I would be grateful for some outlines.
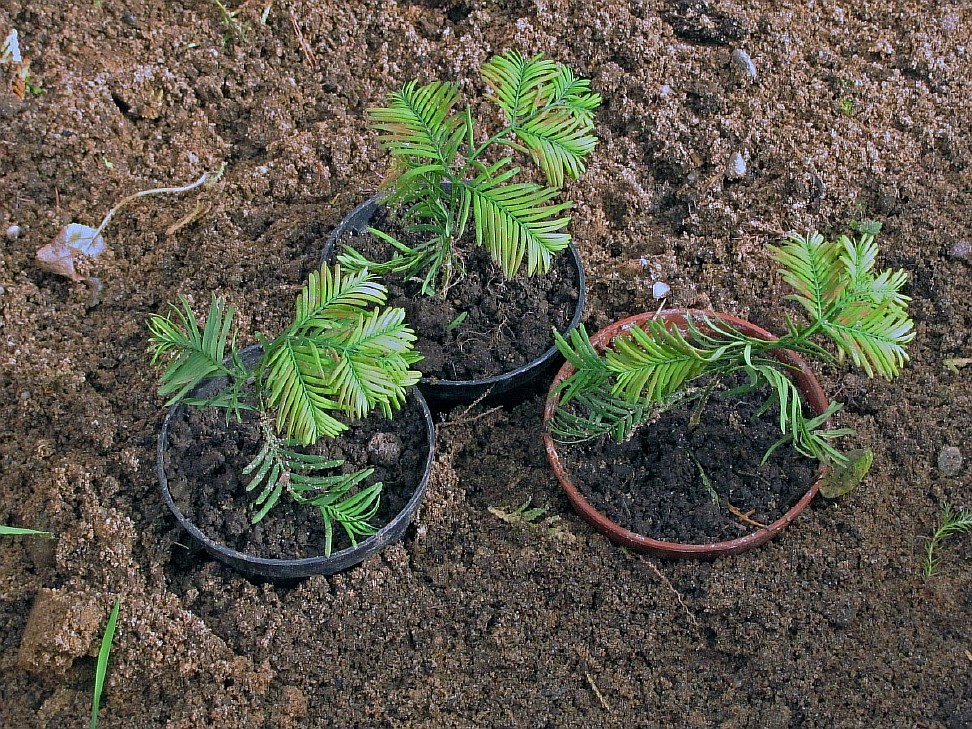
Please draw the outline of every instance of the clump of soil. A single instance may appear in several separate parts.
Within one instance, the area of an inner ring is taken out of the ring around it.
[[[171,421],[165,467],[172,498],[189,521],[218,543],[252,556],[281,559],[300,559],[324,554],[325,535],[322,517],[316,508],[296,502],[285,493],[260,523],[251,524],[258,492],[246,492],[249,477],[242,474],[261,447],[258,416],[251,412],[245,413],[242,422],[225,421],[223,412],[214,409],[186,408],[182,416]],[[388,523],[405,507],[421,480],[427,462],[428,446],[423,411],[412,397],[391,421],[376,412],[350,425],[349,429],[335,439],[323,439],[307,451],[345,462],[333,472],[348,474],[372,466],[376,471],[360,485],[361,489],[380,480],[383,484],[379,509],[371,523],[378,526]],[[345,531],[335,523],[332,552],[351,546]]]
[[[686,544],[701,544],[740,538],[757,528],[753,521],[768,526],[792,507],[812,484],[817,463],[786,447],[778,448],[765,464],[760,464],[764,453],[781,437],[774,409],[754,419],[768,392],[755,390],[739,399],[717,391],[709,399],[695,428],[690,425],[695,403],[663,412],[655,421],[636,430],[631,436],[620,444],[608,435],[575,445],[560,444],[557,448],[569,478],[593,506],[626,529],[652,538]]]
[[[428,296],[420,293],[421,281],[394,274],[385,275],[383,282],[388,288],[390,305],[404,308],[409,322],[418,336],[417,348],[425,357],[418,366],[426,378],[461,381],[486,378],[511,371],[536,359],[553,346],[551,328],[564,332],[574,315],[579,298],[579,281],[570,253],[566,250],[555,256],[548,274],[529,277],[522,273],[511,279],[506,278],[485,249],[476,245],[468,230],[457,247],[468,251],[461,262],[465,272],[453,277],[453,283],[444,295]],[[371,261],[389,260],[394,252],[392,247],[368,233],[357,236],[349,232],[337,239],[336,250],[348,244]],[[381,207],[370,224],[409,245],[416,244]]]

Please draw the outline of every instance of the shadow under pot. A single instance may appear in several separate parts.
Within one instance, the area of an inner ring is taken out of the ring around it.
[[[761,464],[764,453],[780,436],[778,415],[772,407],[768,413],[759,413],[768,393],[757,391],[741,396],[725,396],[714,390],[700,411],[695,401],[663,411],[619,444],[608,434],[583,443],[559,443],[552,437],[549,426],[559,404],[558,386],[576,370],[565,362],[550,387],[543,416],[545,448],[549,462],[573,507],[585,520],[616,543],[635,551],[661,557],[708,559],[745,552],[768,542],[796,519],[816,496],[825,471],[816,460],[805,458],[786,446],[777,449],[765,464]],[[677,309],[639,314],[614,323],[589,338],[599,352],[635,325],[641,325],[656,316],[688,333],[687,316],[699,327],[704,318],[728,324],[744,334],[768,340],[777,339],[766,330],[734,316],[706,311]],[[809,410],[816,416],[828,409],[828,399],[804,359],[789,350],[770,350],[801,393]],[[744,385],[745,378],[728,386]]]
[[[159,435],[157,450],[157,474],[164,500],[182,528],[212,557],[246,574],[276,580],[288,580],[320,574],[329,575],[354,566],[385,547],[401,540],[416,514],[426,490],[434,454],[434,426],[429,407],[420,392],[414,387],[393,420],[376,413],[354,422],[339,437],[319,440],[329,459],[345,461],[345,468],[375,467],[375,473],[361,485],[366,486],[379,480],[383,483],[378,512],[370,521],[379,530],[353,545],[339,524],[334,523],[332,553],[324,555],[324,526],[320,512],[313,506],[297,503],[285,493],[261,521],[253,525],[255,492],[245,491],[249,478],[242,471],[260,449],[259,424],[254,414],[248,412],[240,423],[220,409],[177,405],[168,410]],[[226,386],[226,378],[214,378],[199,384],[190,397],[205,397]],[[241,351],[245,365],[254,367],[263,352],[258,345]]]
[[[434,405],[446,406],[470,402],[482,397],[506,401],[517,400],[539,376],[550,372],[560,356],[550,333],[553,327],[565,334],[579,324],[585,302],[585,275],[581,258],[573,243],[554,259],[550,272],[529,278],[524,274],[507,280],[483,248],[471,243],[464,264],[465,274],[453,283],[444,297],[420,294],[421,282],[406,280],[400,275],[387,275],[383,280],[389,291],[389,305],[403,307],[418,337],[416,348],[425,357],[419,366],[424,375],[418,387]],[[350,245],[371,260],[388,260],[392,248],[367,232],[370,225],[382,230],[395,225],[378,195],[357,206],[329,235],[321,259],[332,264],[344,245]]]

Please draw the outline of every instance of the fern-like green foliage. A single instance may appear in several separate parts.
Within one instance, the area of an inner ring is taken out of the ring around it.
[[[764,386],[770,394],[764,410],[775,406],[782,436],[765,457],[782,444],[791,444],[798,452],[836,466],[846,465],[846,459],[832,442],[852,432],[846,429],[827,429],[827,421],[843,406],[835,402],[822,414],[806,416],[800,393],[784,367],[770,354],[773,349],[789,349],[827,360],[850,361],[871,376],[895,377],[908,358],[905,347],[914,337],[914,325],[907,312],[908,297],[901,292],[908,278],[904,271],[874,271],[878,250],[873,234],[865,231],[855,241],[845,236],[828,242],[818,232],[807,236],[792,235],[781,245],[770,250],[782,267],[779,273],[794,291],[789,297],[800,304],[809,320],[801,325],[787,318],[787,335],[771,341],[745,335],[719,319],[690,316],[685,330],[658,318],[628,329],[600,353],[592,344],[582,326],[571,332],[570,341],[555,333],[556,345],[576,371],[559,385],[559,407],[549,427],[557,440],[571,442],[610,433],[620,442],[655,413],[682,399],[706,397],[714,385],[735,374],[744,374],[749,384],[731,391],[736,394]],[[830,340],[835,354],[814,341],[819,335]]]
[[[344,274],[340,267],[323,266],[312,274],[296,299],[293,321],[272,340],[257,333],[264,352],[255,366],[247,369],[236,347],[236,336],[230,337],[234,308],[214,296],[204,326],[199,324],[185,296],[165,316],[155,315],[149,318],[151,362],[157,365],[166,355],[170,359],[160,378],[160,392],[172,404],[179,402],[221,408],[240,416],[245,409],[260,412],[264,447],[244,472],[251,477],[246,490],[256,491],[254,522],[260,521],[287,491],[298,502],[313,505],[321,511],[326,533],[326,553],[330,553],[334,521],[342,525],[351,540],[375,532],[368,522],[377,509],[382,484],[357,487],[374,472],[372,468],[346,475],[327,475],[323,472],[340,467],[344,462],[304,453],[296,449],[339,434],[349,427],[341,417],[361,418],[376,408],[389,418],[404,404],[407,389],[417,383],[421,373],[410,368],[422,358],[414,349],[415,335],[406,322],[404,309],[385,307],[386,291],[367,270]],[[205,380],[218,376],[226,381],[218,388],[199,387]]]
[[[378,273],[397,272],[420,279],[425,295],[446,290],[461,271],[462,252],[457,248],[472,219],[476,244],[485,247],[506,277],[513,277],[525,265],[528,276],[548,272],[554,255],[568,246],[569,202],[555,202],[567,178],[577,179],[585,170],[585,158],[595,149],[594,116],[601,97],[590,90],[590,81],[576,77],[572,70],[541,55],[528,58],[514,50],[490,59],[480,70],[493,100],[504,114],[506,125],[485,139],[477,134],[469,106],[458,109],[459,91],[454,84],[438,81],[420,85],[414,80],[387,97],[385,106],[368,109],[369,121],[393,159],[393,172],[386,186],[387,202],[401,210],[406,230],[418,242],[408,245],[381,231],[371,230],[395,250],[389,261],[371,261],[349,245],[338,256],[338,261],[350,270],[369,269]],[[547,185],[514,181],[522,169],[513,164],[513,153],[526,154],[543,174]]]

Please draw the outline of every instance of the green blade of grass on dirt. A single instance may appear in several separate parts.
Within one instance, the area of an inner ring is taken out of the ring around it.
[[[90,729],[96,729],[102,691],[103,690],[109,656],[120,607],[120,597],[116,601],[107,623],[100,647],[96,669],[92,708],[90,723]]]
[[[47,538],[53,539],[54,537],[53,533],[48,531],[42,531],[26,528],[21,528],[3,525],[0,525],[0,536],[41,536]]]

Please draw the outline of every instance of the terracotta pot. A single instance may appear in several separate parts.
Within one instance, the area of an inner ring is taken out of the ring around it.
[[[523,389],[540,375],[552,369],[559,352],[551,339],[551,347],[537,358],[512,370],[487,377],[468,380],[450,380],[424,376],[418,386],[425,396],[434,403],[449,405],[473,401],[487,394],[491,399],[510,395]],[[362,235],[381,206],[380,197],[376,196],[359,205],[340,222],[328,237],[322,253],[322,261],[330,262],[340,238],[350,230]],[[586,283],[583,265],[576,247],[571,243],[565,252],[569,256],[576,273],[578,284],[578,299],[571,319],[564,334],[576,327],[580,322],[586,298]]]
[[[573,506],[585,520],[618,544],[636,551],[669,558],[713,559],[722,556],[742,553],[765,543],[774,537],[802,513],[817,494],[824,472],[821,468],[816,479],[798,502],[776,521],[745,536],[732,540],[702,544],[685,544],[659,540],[647,537],[622,527],[594,508],[571,481],[561,464],[556,445],[546,427],[554,414],[559,400],[555,388],[575,371],[569,363],[565,363],[558,372],[549,391],[543,416],[544,428],[543,436],[548,459],[559,481]],[[819,383],[803,359],[791,350],[774,350],[770,353],[779,361],[793,369],[792,379],[803,394],[810,409],[816,416],[825,411],[829,403]],[[742,333],[765,339],[777,339],[774,335],[751,323],[731,315],[699,310],[674,309],[658,312],[657,317],[686,331],[686,316],[691,315],[696,321],[703,316],[727,322]],[[609,325],[592,336],[591,341],[598,350],[602,350],[616,337],[634,325],[640,325],[657,316],[654,312],[635,315]]]
[[[277,580],[290,580],[318,574],[330,575],[349,568],[361,562],[367,557],[400,540],[414,517],[425,495],[434,456],[435,432],[433,419],[429,407],[419,391],[413,388],[407,396],[416,400],[422,411],[428,447],[422,476],[407,504],[394,518],[379,529],[377,533],[359,541],[357,545],[330,554],[298,559],[278,559],[259,557],[229,548],[203,532],[183,514],[176,504],[170,491],[165,470],[165,454],[168,448],[168,436],[171,423],[182,416],[186,407],[182,404],[175,405],[168,411],[158,438],[156,470],[164,501],[183,529],[214,558],[247,574]],[[241,357],[247,366],[254,366],[262,354],[261,346],[251,346],[241,351]],[[192,394],[197,394],[205,390],[211,392],[220,387],[220,377],[200,383]]]

